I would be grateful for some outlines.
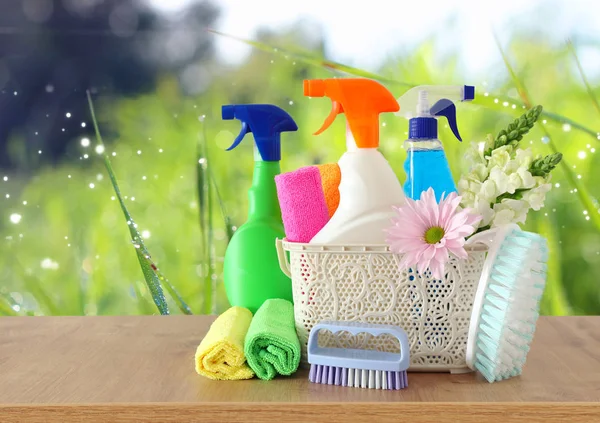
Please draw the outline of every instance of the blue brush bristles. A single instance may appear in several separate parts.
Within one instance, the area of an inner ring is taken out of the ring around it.
[[[407,371],[385,371],[365,370],[330,366],[315,364],[311,364],[309,374],[309,381],[313,383],[326,384],[347,387],[357,387],[374,389],[393,390],[405,389],[408,385]]]
[[[491,249],[488,257],[490,261],[489,270],[484,271],[474,306],[473,321],[475,333],[474,344],[470,346],[471,366],[478,370],[490,382],[498,381],[521,374],[534,334],[539,313],[539,306],[545,285],[547,268],[548,250],[546,239],[536,234],[522,231],[516,226],[507,227],[504,237],[498,236],[495,242],[500,244]]]
[[[374,389],[397,390],[408,387],[407,371],[410,360],[410,347],[407,334],[401,327],[389,325],[367,324],[356,322],[336,322],[326,321],[319,323],[312,328],[307,345],[308,359],[311,366],[309,374],[309,381],[314,383],[335,385],[349,387],[357,387]],[[346,331],[355,336],[361,333],[368,333],[374,336],[389,334],[397,338],[400,345],[400,353],[393,353],[380,351],[343,348],[327,348],[318,346],[318,334],[320,330],[328,330],[334,334],[340,331]]]

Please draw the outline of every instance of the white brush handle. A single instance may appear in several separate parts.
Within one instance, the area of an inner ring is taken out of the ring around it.
[[[466,244],[469,245],[480,243],[486,245],[489,249],[480,278],[474,299],[468,334],[466,356],[466,364],[472,371],[474,369],[477,332],[480,323],[481,313],[485,295],[489,282],[490,275],[495,261],[501,246],[509,233],[514,230],[520,230],[519,226],[511,223],[482,232],[471,237]]]

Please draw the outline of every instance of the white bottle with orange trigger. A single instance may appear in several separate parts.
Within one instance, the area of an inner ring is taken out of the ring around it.
[[[304,80],[304,95],[312,97],[330,97],[333,103],[333,109],[320,130],[316,134],[323,132],[333,121],[338,113],[345,113],[347,121],[347,149],[338,162],[341,173],[341,179],[339,187],[340,203],[335,213],[327,224],[311,240],[311,244],[366,245],[385,244],[385,231],[390,225],[394,212],[393,207],[404,203],[404,195],[402,187],[390,165],[379,151],[379,114],[385,112],[394,112],[399,110],[398,103],[392,94],[380,83],[369,79],[349,79]]]

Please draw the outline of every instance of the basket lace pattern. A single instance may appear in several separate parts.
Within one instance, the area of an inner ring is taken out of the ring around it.
[[[296,327],[303,349],[303,361],[306,362],[306,345],[311,328],[321,320],[336,320],[399,325],[407,332],[411,346],[411,370],[448,371],[466,368],[465,354],[469,323],[475,293],[486,256],[486,251],[469,251],[469,259],[461,260],[452,258],[446,267],[446,277],[442,280],[433,279],[429,270],[422,274],[413,269],[399,271],[399,256],[390,252],[292,251],[290,255],[290,266],[292,274]],[[325,332],[319,335],[319,344],[324,346],[399,351],[398,340],[388,335],[374,337],[364,334],[355,336],[342,332],[335,335]]]

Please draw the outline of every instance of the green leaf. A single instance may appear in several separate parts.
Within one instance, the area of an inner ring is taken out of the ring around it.
[[[495,202],[496,204],[500,204],[504,199],[512,199],[519,200],[523,198],[523,193],[524,193],[531,190],[529,189],[516,189],[514,193],[510,194],[511,193],[505,193],[497,197]]]
[[[127,208],[124,201],[113,169],[107,152],[103,153],[104,163],[120,206],[126,220],[130,234],[143,275],[154,302],[160,313],[164,315],[169,314],[169,309],[162,287],[161,282],[165,283],[169,292],[172,296],[181,311],[186,314],[191,314],[191,311],[176,290],[162,274],[152,260],[134,221]],[[87,96],[89,107],[97,141],[100,145],[104,145],[98,125],[90,92],[88,91]]]

